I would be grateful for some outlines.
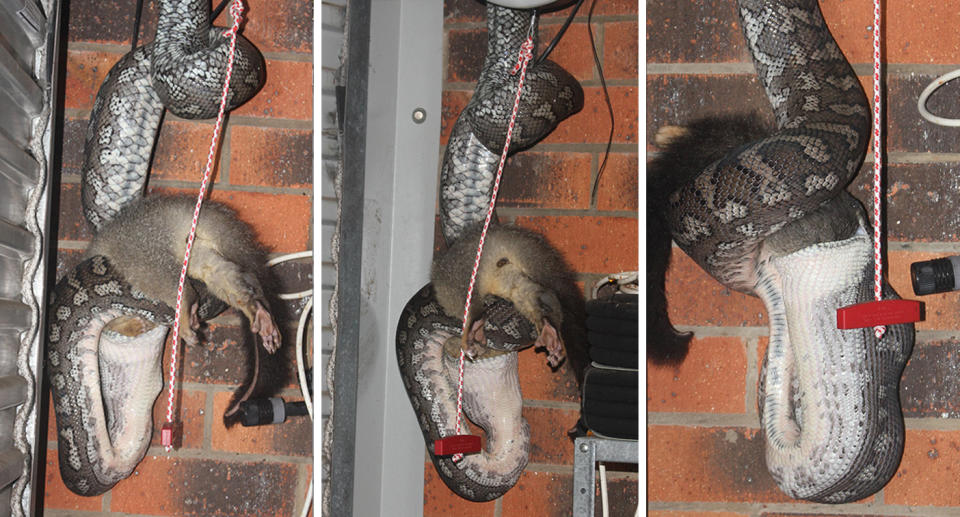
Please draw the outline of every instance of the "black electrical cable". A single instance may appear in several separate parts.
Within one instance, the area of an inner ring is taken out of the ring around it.
[[[137,48],[139,31],[141,21],[143,6],[143,0],[137,0],[135,14],[135,20],[133,30],[133,34],[131,48],[131,52]]]
[[[209,19],[211,23],[218,17],[225,7],[229,0],[222,0],[218,6],[214,8]]]
[[[591,23],[593,12],[598,1],[594,0],[588,13],[587,26],[592,48],[595,65],[596,66],[610,117],[610,130],[608,140],[603,159],[598,169],[597,176],[594,182],[591,194],[591,199],[595,196],[602,173],[605,168],[612,144],[614,134],[615,124],[614,113],[605,81],[602,66],[599,59]]]
[[[558,32],[540,56],[534,61],[534,67],[544,61],[553,50],[572,22],[577,12],[585,0],[577,0],[571,12]]]

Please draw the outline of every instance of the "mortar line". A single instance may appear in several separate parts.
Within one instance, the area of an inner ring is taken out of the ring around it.
[[[776,513],[783,513],[845,515],[862,515],[866,514],[886,516],[913,515],[922,515],[930,517],[941,517],[956,516],[958,506],[921,506],[882,504],[875,501],[864,503],[849,503],[842,505],[832,505],[820,503],[796,502],[781,503],[773,502],[754,503],[719,501],[717,502],[648,502],[648,509],[656,511],[701,512],[727,512],[748,513],[752,515]]]
[[[760,429],[759,417],[756,413],[746,412],[742,414],[728,413],[705,413],[683,412],[647,412],[647,426],[679,426],[688,427],[692,426],[705,427],[736,427],[750,429]]]
[[[633,21],[637,21],[637,13],[631,14],[612,14],[594,15],[592,19],[594,24],[602,24],[610,22]],[[444,30],[482,29],[486,29],[486,23],[483,19],[478,21],[457,21],[445,22],[443,26]],[[561,24],[566,20],[567,15],[559,16],[539,17],[539,26],[552,26]],[[572,24],[586,23],[587,19],[587,14],[581,10],[574,18]]]
[[[580,408],[580,404],[573,402],[564,401],[542,400],[523,398],[523,406],[526,407],[546,409],[569,410],[578,411]]]
[[[610,218],[615,218],[638,219],[638,213],[634,211],[622,210],[606,210],[606,211],[582,209],[543,208],[533,207],[497,207],[498,215],[513,217],[553,217],[572,216],[579,217],[592,216]]]
[[[264,462],[274,464],[289,464],[293,465],[312,464],[312,455],[304,456],[298,456],[263,453],[250,453],[220,450],[213,450],[189,448],[183,448],[166,452],[163,446],[152,446],[147,451],[148,456],[179,459],[190,459],[213,460],[236,463],[251,463]]]
[[[759,343],[760,339],[757,335],[748,339],[745,342],[747,357],[747,370],[745,378],[746,386],[745,385],[744,408],[745,412],[749,413],[752,408],[757,408],[757,393],[756,388],[759,377]]]

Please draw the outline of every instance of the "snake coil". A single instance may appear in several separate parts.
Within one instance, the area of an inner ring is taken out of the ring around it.
[[[453,492],[472,501],[488,501],[501,496],[517,482],[529,459],[530,428],[521,414],[522,405],[516,351],[533,343],[537,333],[533,324],[520,316],[509,302],[494,298],[477,301],[485,304],[486,318],[485,336],[489,347],[508,352],[464,364],[463,410],[487,435],[486,449],[479,454],[466,456],[460,461],[434,455],[432,441],[454,434],[456,418],[457,359],[444,352],[444,343],[460,334],[460,321],[445,314],[436,301],[432,285],[427,285],[406,304],[399,322],[396,337],[397,357],[401,376],[438,475]],[[488,50],[475,93],[453,127],[442,165],[440,214],[442,233],[449,244],[485,218],[516,89],[517,78],[510,73],[517,61],[518,52],[530,29],[531,12],[505,8],[487,3]],[[571,114],[583,108],[583,92],[576,80],[558,65],[548,60],[528,68],[511,145],[511,152],[532,146]]]
[[[151,438],[153,404],[162,386],[160,365],[166,333],[173,321],[173,310],[133,289],[103,256],[88,257],[56,284],[53,294],[46,361],[56,416],[60,471],[65,485],[76,494],[91,496],[103,493],[133,471],[145,454]],[[141,198],[156,136],[165,107],[184,119],[213,117],[218,111],[229,49],[224,29],[209,26],[210,3],[202,0],[160,0],[156,40],[125,55],[110,71],[97,94],[85,140],[82,188],[83,211],[90,224],[98,231],[123,208]],[[249,41],[238,36],[227,109],[231,109],[252,97],[264,83],[265,71],[263,57]],[[209,297],[199,310],[202,320],[225,308],[223,302]]]
[[[837,330],[835,309],[872,299],[872,251],[863,216],[849,206],[852,199],[843,190],[857,172],[867,149],[870,125],[869,106],[858,79],[829,32],[815,0],[739,0],[737,11],[759,77],[775,113],[778,129],[773,134],[739,147],[709,166],[669,198],[668,220],[673,238],[690,257],[725,286],[759,296],[766,305],[770,321],[770,344],[762,368],[758,402],[765,439],[767,467],[782,490],[792,497],[832,503],[855,501],[876,492],[893,476],[902,453],[904,436],[898,394],[899,378],[915,340],[912,324],[888,326],[887,335],[878,341],[871,329]],[[805,226],[829,219],[828,210],[855,230],[828,242]],[[884,298],[897,297],[886,285]]]

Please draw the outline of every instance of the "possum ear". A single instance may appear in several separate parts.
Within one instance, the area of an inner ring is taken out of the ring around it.
[[[535,348],[545,348],[548,353],[548,364],[552,367],[556,368],[565,357],[563,341],[560,335],[547,318],[543,318],[543,326],[535,343]]]

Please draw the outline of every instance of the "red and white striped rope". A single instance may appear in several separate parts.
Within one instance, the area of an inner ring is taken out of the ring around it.
[[[241,0],[234,0],[230,8],[230,13],[233,18],[233,26],[222,34],[230,40],[224,84],[222,90],[219,111],[216,121],[201,185],[199,191],[190,231],[187,238],[186,248],[178,285],[171,349],[168,389],[168,403],[166,415],[166,422],[172,423],[178,355],[180,317],[183,291],[192,245],[195,238],[197,224],[202,203],[205,196],[212,170],[223,122],[235,55],[237,34],[242,19],[243,5]],[[166,450],[170,450],[173,445],[165,445]]]
[[[518,110],[527,67],[531,59],[534,46],[533,37],[533,26],[536,14],[531,20],[531,29],[526,40],[521,46],[517,63],[512,70],[512,74],[519,72],[519,77],[517,91],[508,125],[505,141],[492,190],[490,202],[482,230],[467,292],[462,325],[462,332],[465,336],[468,332],[467,323],[468,315],[477,274],[487,232],[492,218],[503,170],[507,156]],[[457,413],[455,434],[460,434],[461,425],[463,380],[465,352],[461,350],[459,361],[459,371],[457,401]],[[460,461],[464,455],[459,453],[453,456],[453,461]]]
[[[882,154],[881,123],[881,17],[880,0],[874,0],[874,36],[873,40],[874,52],[873,99],[873,148],[874,152],[873,203],[874,251],[874,296],[876,301],[882,301],[882,252],[881,234],[882,230],[881,205]],[[880,339],[884,334],[886,327],[881,325],[874,328],[876,338]]]

